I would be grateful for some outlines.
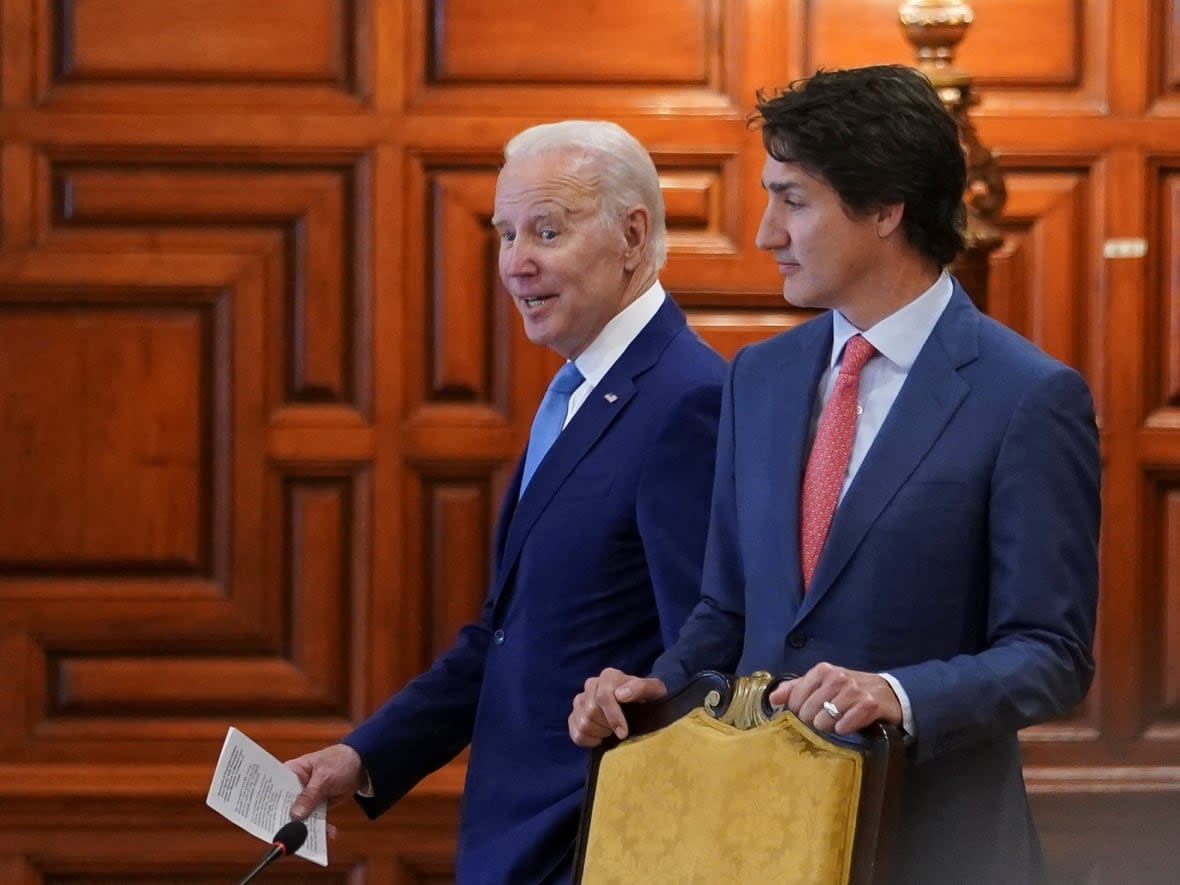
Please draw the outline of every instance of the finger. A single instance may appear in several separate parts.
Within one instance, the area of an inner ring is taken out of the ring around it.
[[[628,726],[620,703],[616,696],[614,687],[609,688],[600,685],[599,690],[594,699],[597,708],[606,727],[620,739],[626,738],[628,732]]]
[[[846,697],[828,685],[821,683],[806,700],[802,706],[800,716],[810,721],[820,718],[827,720],[821,725],[827,730],[832,730],[836,722],[844,715],[853,702],[851,698]]]
[[[295,799],[290,810],[290,816],[294,819],[301,820],[306,818],[315,807],[319,805],[322,800],[320,797],[319,790],[308,786]]]
[[[587,747],[597,746],[612,730],[594,699],[593,695],[588,691],[580,694],[575,698],[567,723],[568,731],[572,741],[578,746]]]
[[[567,725],[569,736],[575,745],[585,748],[593,748],[599,745],[605,737],[612,733],[611,727],[584,718],[583,714],[576,711],[570,714]]]
[[[785,680],[776,686],[771,692],[768,697],[768,701],[772,707],[780,709],[789,707],[788,703],[793,685],[798,680],[793,679],[789,680]]]
[[[626,721],[615,693],[620,686],[628,681],[631,677],[616,668],[606,668],[593,682],[593,688],[587,683],[587,702],[585,708],[591,711],[593,720],[603,723],[620,739],[626,735]]]
[[[286,768],[296,774],[301,784],[305,784],[309,778],[310,774],[310,769],[304,760],[306,757],[300,757],[295,759],[289,760],[283,763]]]
[[[831,695],[829,702],[836,710],[838,715],[834,717],[830,729],[840,735],[850,734],[870,724],[882,715],[882,709],[872,690],[871,676],[867,682],[865,674],[851,673],[847,671],[834,670],[831,678],[826,681],[820,693],[831,692],[832,684],[843,685],[836,693]]]
[[[649,702],[662,699],[667,693],[666,687],[661,680],[654,678],[643,678],[631,677],[616,689],[615,696],[621,702]]]
[[[835,721],[831,730],[838,735],[847,735],[858,731],[872,723],[876,717],[866,712],[866,706],[854,706]]]
[[[620,702],[633,703],[646,703],[660,700],[667,695],[667,688],[660,679],[652,677],[645,678],[633,677],[626,677],[626,681],[616,688],[611,699],[612,703],[602,704],[603,711],[615,735],[620,739],[627,737],[629,730]]]
[[[823,672],[817,665],[801,676],[783,684],[789,689],[786,701],[787,707],[805,721],[809,721],[814,717],[823,698],[813,699],[821,684]]]
[[[322,763],[312,770],[312,775],[302,791],[294,800],[291,810],[291,816],[301,819],[312,813],[315,808],[322,804],[330,803],[341,796],[345,792],[336,786],[338,782],[335,778],[336,772],[332,771],[326,764]]]
[[[604,736],[613,730],[602,709],[597,702],[594,694],[586,693],[578,697],[581,699],[575,701],[574,713],[579,714],[582,721],[594,728],[596,734],[600,728]]]
[[[887,720],[891,714],[873,690],[873,683],[860,680],[838,696],[835,702],[842,713],[833,729],[837,734],[844,735],[858,731],[878,720]],[[894,697],[890,688],[890,697]]]
[[[612,731],[599,707],[596,699],[600,689],[600,683],[605,679],[610,679],[612,673],[622,674],[609,668],[600,675],[587,678],[584,684],[584,690],[573,698],[570,715],[567,719],[567,728],[570,738],[576,745],[589,748],[596,746]]]
[[[805,693],[801,687],[792,698],[798,705],[796,712],[800,719],[806,722],[812,722],[825,713],[823,706],[824,701],[828,699],[829,695],[820,684],[808,688]]]
[[[813,667],[800,679],[792,694],[792,708],[803,721],[815,723],[816,718],[823,710],[824,701],[832,701],[845,687],[848,681],[845,673],[827,662],[821,662]],[[827,722],[828,728],[833,723]],[[829,719],[839,718],[828,716]]]
[[[839,724],[847,714],[834,700],[820,703],[816,714],[810,720],[817,731],[834,732]]]

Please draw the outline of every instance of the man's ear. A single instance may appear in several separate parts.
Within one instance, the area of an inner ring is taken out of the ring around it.
[[[646,207],[640,205],[634,207],[628,211],[624,219],[623,229],[626,245],[624,256],[624,268],[629,272],[635,271],[640,265],[646,256],[650,232],[650,213]]]
[[[904,214],[905,206],[904,202],[882,205],[875,211],[874,216],[877,227],[878,236],[883,239],[893,234],[901,224]]]

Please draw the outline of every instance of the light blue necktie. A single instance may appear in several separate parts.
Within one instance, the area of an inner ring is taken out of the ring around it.
[[[553,378],[536,413],[531,430],[520,487],[520,495],[524,491],[537,467],[563,428],[571,395],[585,380],[573,361],[567,361]]]

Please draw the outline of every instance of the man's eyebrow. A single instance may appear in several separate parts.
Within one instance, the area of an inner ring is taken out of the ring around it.
[[[527,217],[525,221],[526,224],[535,224],[556,217],[562,217],[569,214],[567,208],[557,205],[553,205],[536,210]],[[506,220],[498,216],[493,216],[490,223],[494,227],[498,227],[507,222]]]
[[[798,190],[802,187],[798,182],[788,181],[789,182],[775,181],[768,183],[762,180],[761,184],[763,189],[773,193],[781,193],[793,190]]]

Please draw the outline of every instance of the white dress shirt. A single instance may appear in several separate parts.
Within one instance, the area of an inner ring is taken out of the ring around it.
[[[591,343],[573,362],[585,379],[571,394],[563,429],[617,360],[655,315],[663,304],[666,294],[658,279],[652,286],[610,320]]]

